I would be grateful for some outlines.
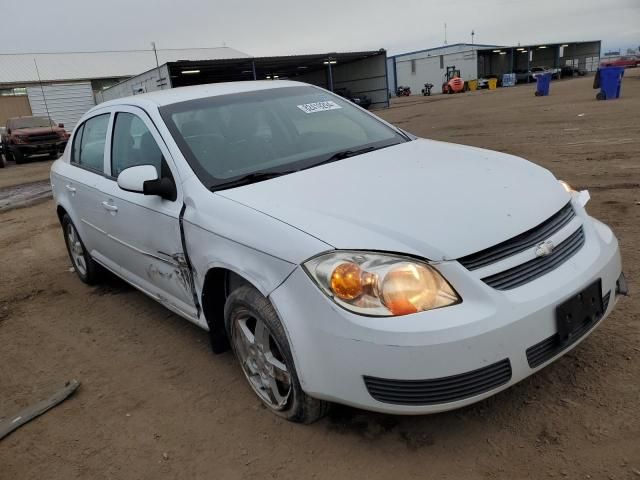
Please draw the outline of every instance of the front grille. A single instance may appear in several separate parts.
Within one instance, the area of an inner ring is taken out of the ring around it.
[[[473,270],[481,268],[523,251],[538,244],[560,230],[572,220],[575,216],[575,212],[570,202],[559,211],[547,220],[535,227],[519,235],[494,246],[473,254],[458,259],[459,262],[469,270]]]
[[[54,133],[49,133],[51,134],[33,135],[29,135],[26,140],[30,143],[38,143],[54,141],[60,140],[58,134]]]
[[[485,283],[494,288],[500,290],[509,290],[518,287],[534,280],[554,269],[558,267],[566,261],[572,256],[584,245],[585,239],[583,228],[581,227],[556,247],[550,255],[533,259],[522,264],[499,273],[486,277],[482,279]]]
[[[586,334],[603,316],[607,309],[610,299],[611,292],[608,292],[603,298],[603,311],[601,315],[591,319],[587,322],[583,323],[571,336],[568,342],[563,342],[557,333],[534,345],[526,350],[527,360],[530,367],[534,369],[570,346]]]
[[[365,376],[364,381],[368,391],[372,397],[380,402],[401,405],[431,405],[457,401],[484,393],[509,382],[512,376],[512,371],[509,359],[505,359],[491,365],[472,371],[461,374],[435,379],[421,380],[400,380],[384,379]]]

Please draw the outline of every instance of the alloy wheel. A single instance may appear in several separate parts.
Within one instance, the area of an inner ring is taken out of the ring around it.
[[[87,265],[82,244],[75,228],[70,222],[67,226],[67,241],[72,262],[75,269],[83,276],[87,276]]]
[[[233,338],[234,348],[240,362],[243,371],[252,388],[265,404],[275,410],[283,410],[287,405],[292,390],[291,375],[285,363],[279,346],[264,322],[254,317],[247,311],[242,311],[235,317],[233,329],[234,333]]]

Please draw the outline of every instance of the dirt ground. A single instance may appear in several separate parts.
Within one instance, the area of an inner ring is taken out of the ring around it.
[[[0,418],[45,397],[71,377],[83,383],[72,398],[0,441],[0,479],[73,479],[256,478],[483,479],[558,478],[581,479],[640,479],[640,304],[637,296],[623,299],[608,320],[573,352],[515,387],[471,407],[449,413],[418,417],[395,417],[336,407],[329,417],[311,426],[294,425],[268,414],[251,392],[231,354],[211,355],[205,333],[116,279],[94,289],[84,285],[72,274],[51,200],[0,214]],[[397,102],[379,115],[420,136],[496,149],[523,156],[552,170],[557,176],[591,192],[590,213],[611,225],[620,239],[625,270],[633,295],[640,287],[640,71],[625,77],[622,100],[596,102],[589,78],[552,82],[550,97],[534,98],[532,86],[430,98],[412,97]],[[0,170],[0,187],[45,179],[48,161]]]

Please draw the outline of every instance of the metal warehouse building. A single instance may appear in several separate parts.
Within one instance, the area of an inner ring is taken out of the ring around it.
[[[289,79],[314,84],[333,91],[340,89],[347,89],[352,97],[365,95],[371,98],[373,108],[388,107],[387,62],[386,51],[381,49],[375,51],[331,53],[269,57],[261,57],[184,61],[172,61],[133,77],[103,91],[97,95],[99,101],[105,101],[131,95],[176,87],[229,81]]]
[[[391,94],[395,94],[396,88],[401,85],[410,87],[413,94],[419,94],[425,83],[433,83],[435,93],[440,93],[447,66],[454,66],[460,70],[461,76],[465,81],[494,75],[500,77],[506,73],[525,72],[533,67],[558,67],[569,65],[588,71],[595,71],[598,67],[601,48],[601,41],[587,41],[585,42],[569,42],[520,46],[479,45],[462,43],[405,53],[389,57],[387,61],[388,81]]]
[[[4,125],[7,118],[29,115],[46,116],[48,110],[51,116],[56,122],[63,123],[68,130],[72,129],[80,117],[90,108],[96,104],[95,94],[100,91],[144,70],[156,66],[156,57],[153,50],[136,50],[130,51],[19,54],[0,54],[0,126]],[[163,63],[181,60],[190,60],[200,58],[247,58],[248,54],[226,47],[217,48],[187,49],[165,49],[157,50],[158,61]]]

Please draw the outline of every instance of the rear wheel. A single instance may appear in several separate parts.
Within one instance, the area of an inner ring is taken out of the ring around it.
[[[76,273],[83,282],[91,285],[95,284],[100,280],[101,268],[91,257],[87,251],[76,229],[69,216],[65,214],[62,220],[62,224],[66,246],[73,266]]]
[[[328,412],[329,403],[308,396],[301,388],[286,335],[283,327],[271,303],[252,286],[242,286],[233,291],[229,296],[225,305],[225,321],[232,347],[250,387],[266,407],[272,412],[290,421],[301,423],[312,423],[324,416]]]
[[[605,100],[606,98],[605,94],[601,92],[599,92],[598,94],[597,92],[596,99],[599,100]]]
[[[53,151],[49,153],[48,158],[51,159],[57,159],[59,155],[57,151]]]

